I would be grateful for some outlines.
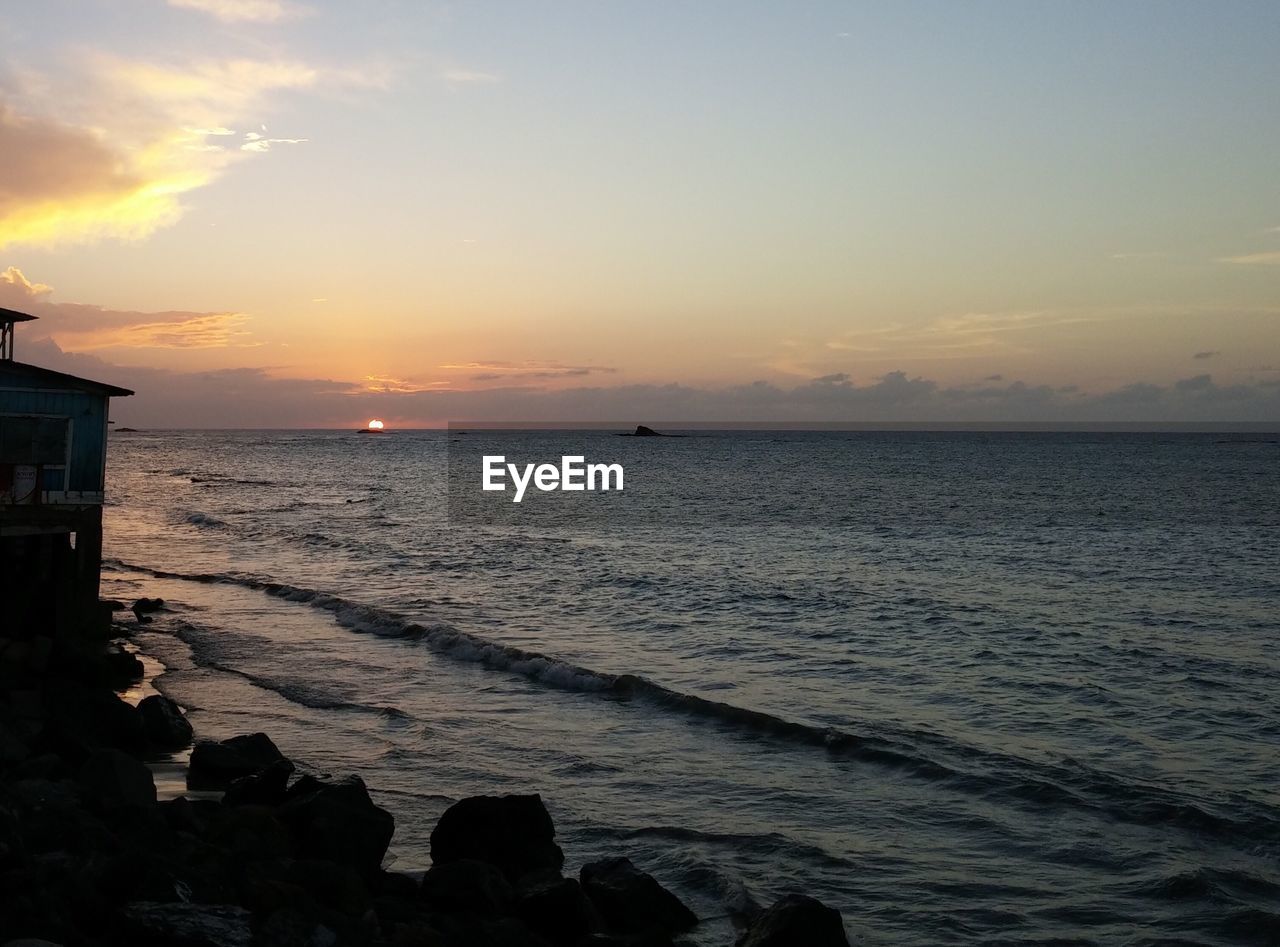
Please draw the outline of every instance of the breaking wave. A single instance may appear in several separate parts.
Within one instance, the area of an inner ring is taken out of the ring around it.
[[[339,624],[355,632],[417,642],[448,658],[518,675],[556,689],[597,694],[606,699],[642,701],[651,707],[713,722],[730,730],[822,750],[837,758],[883,766],[923,780],[945,783],[949,788],[982,797],[997,797],[1011,805],[1090,810],[1130,824],[1174,827],[1201,835],[1247,839],[1252,845],[1280,843],[1280,818],[1264,805],[1233,799],[1233,815],[1220,814],[1211,803],[1174,791],[1123,779],[1075,761],[1043,762],[947,741],[938,735],[913,732],[910,740],[848,731],[801,722],[676,690],[639,675],[607,673],[470,633],[448,624],[415,622],[389,610],[352,601],[336,594],[251,576],[222,573],[179,573],[115,561],[114,565],[163,579],[232,584],[331,613]],[[220,662],[214,665],[311,707],[349,709],[396,715],[395,708],[371,707],[248,673]]]

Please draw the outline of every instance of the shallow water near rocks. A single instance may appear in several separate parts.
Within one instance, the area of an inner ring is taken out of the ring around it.
[[[851,935],[871,944],[1036,942],[1053,937],[1095,942],[1269,943],[1280,928],[1280,661],[1277,650],[1280,452],[1274,444],[1221,445],[1217,435],[782,433],[709,434],[625,448],[664,450],[668,472],[687,463],[691,494],[672,488],[665,517],[583,527],[448,521],[446,432],[395,432],[373,439],[340,432],[163,432],[115,435],[111,444],[104,597],[162,596],[169,605],[134,641],[168,668],[157,686],[184,705],[204,738],[263,730],[306,769],[361,775],[397,820],[393,868],[426,868],[431,827],[451,801],[475,793],[542,792],[572,869],[594,858],[624,853],[676,891],[706,920],[695,943],[731,943],[731,915],[798,889],[841,909]],[[786,498],[788,515],[751,516],[760,495]],[[717,460],[730,455],[752,476],[716,478]],[[588,447],[602,457],[612,444],[599,434]]]

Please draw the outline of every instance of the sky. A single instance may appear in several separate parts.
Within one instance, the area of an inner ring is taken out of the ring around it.
[[[136,389],[112,408],[118,423],[157,427],[343,427],[383,416],[391,427],[439,426],[450,420],[1001,421],[1280,421],[1280,5],[1269,2],[743,2],[449,2],[420,0],[48,0],[0,6],[0,305],[41,317],[18,328],[18,358]]]

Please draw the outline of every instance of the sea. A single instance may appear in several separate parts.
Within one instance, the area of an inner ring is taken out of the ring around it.
[[[467,795],[540,792],[552,814],[569,872],[596,858],[624,854],[678,894],[703,920],[689,944],[731,945],[741,919],[787,892],[807,893],[841,910],[851,941],[864,944],[1280,944],[1280,446],[1273,435],[1065,432],[693,431],[676,438],[621,438],[608,431],[434,431],[121,431],[110,436],[103,597],[163,597],[167,607],[132,640],[164,670],[154,685],[180,703],[204,739],[264,730],[306,772],[360,775],[397,823],[387,866],[411,872],[430,867],[429,832],[446,807]],[[622,492],[487,494],[484,508],[466,464],[483,454],[556,461],[565,454],[624,465]]]

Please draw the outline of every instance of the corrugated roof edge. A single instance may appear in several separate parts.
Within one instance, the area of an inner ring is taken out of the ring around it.
[[[13,361],[0,361],[0,378],[7,374],[12,374],[38,381],[48,382],[51,387],[67,388],[114,397],[132,396],[134,391],[121,387],[76,376],[29,364]]]

